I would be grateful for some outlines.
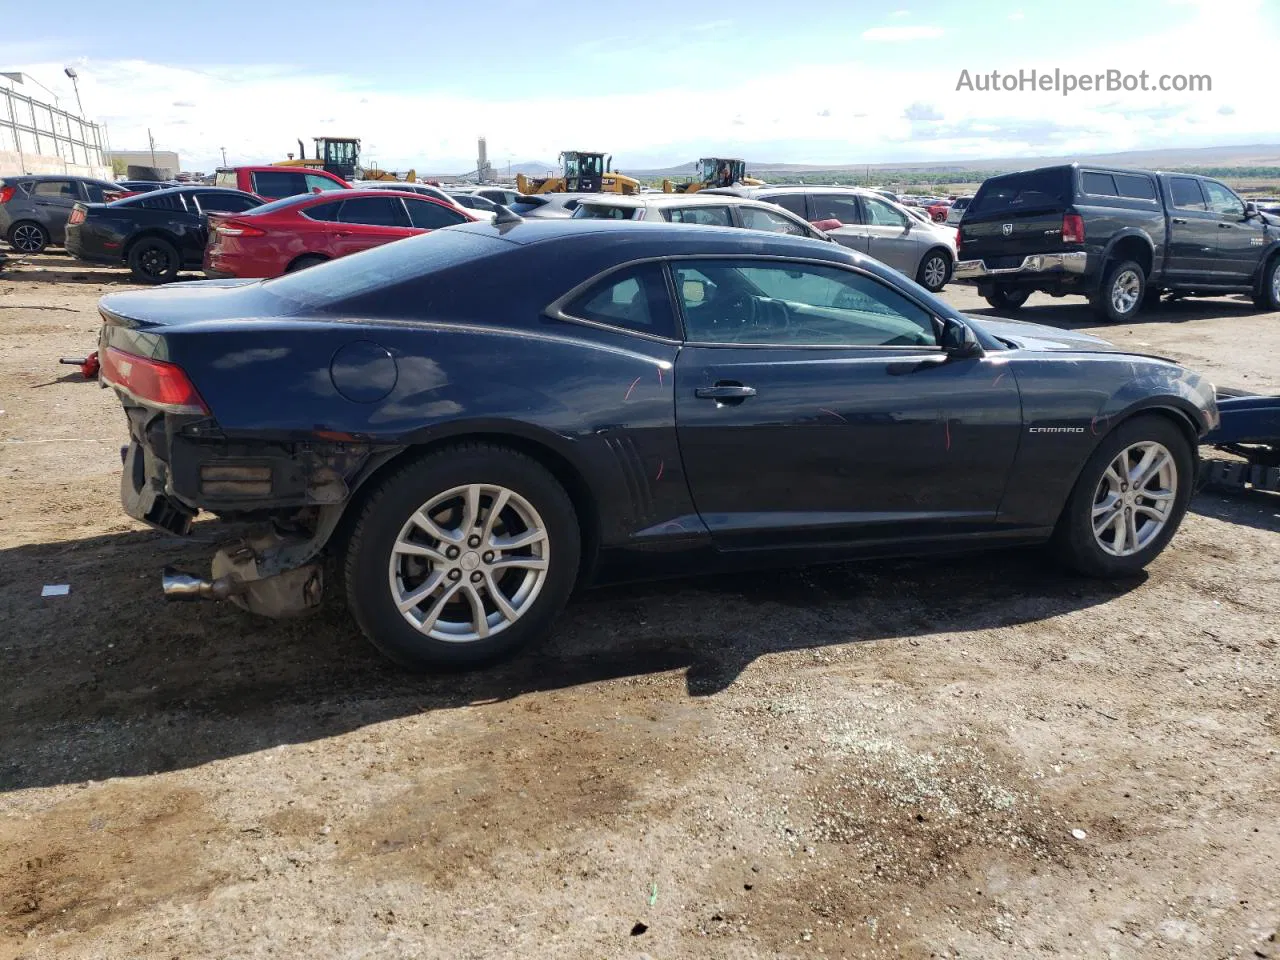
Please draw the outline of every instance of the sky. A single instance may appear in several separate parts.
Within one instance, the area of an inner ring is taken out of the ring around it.
[[[1280,0],[1073,0],[1069,3],[813,0],[790,8],[773,0],[743,0],[721,5],[665,0],[624,7],[494,0],[478,8],[426,4],[416,10],[321,0],[282,4],[229,0],[160,17],[105,14],[97,1],[59,0],[57,17],[25,16],[0,35],[0,71],[23,71],[73,106],[76,98],[63,67],[76,67],[85,114],[105,123],[114,149],[146,149],[148,127],[158,148],[178,151],[184,169],[209,171],[221,163],[273,162],[319,135],[359,136],[365,161],[390,169],[456,174],[475,169],[476,137],[486,136],[491,163],[553,162],[564,148],[610,151],[619,170],[688,164],[701,155],[742,156],[755,161],[810,163],[918,162],[1280,142],[1280,116],[1272,96],[1280,79]],[[1113,70],[1137,75],[1209,74],[1211,91],[991,92],[957,88],[962,76],[1028,70],[1085,74]],[[45,92],[30,81],[18,89],[47,100]]]

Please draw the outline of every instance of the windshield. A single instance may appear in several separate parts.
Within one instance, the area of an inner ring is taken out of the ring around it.
[[[356,145],[352,142],[325,141],[324,146],[324,160],[328,163],[337,164],[354,165],[356,161]]]

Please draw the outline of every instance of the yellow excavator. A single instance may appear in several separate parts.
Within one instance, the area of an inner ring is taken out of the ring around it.
[[[564,175],[558,177],[530,178],[517,174],[517,190],[524,195],[559,192],[620,193],[630,195],[639,193],[640,185],[638,180],[611,170],[611,157],[603,153],[586,151],[563,151],[559,157],[564,167]]]
[[[291,153],[286,161],[277,161],[274,165],[324,170],[345,180],[370,180],[416,182],[416,171],[411,169],[403,177],[393,172],[380,170],[374,165],[364,169],[360,165],[360,138],[340,137],[314,137],[315,157],[308,157],[302,140],[298,139],[299,155],[295,158]]]
[[[692,193],[715,187],[729,187],[737,185],[752,186],[764,185],[764,181],[746,176],[745,160],[738,158],[702,158],[697,161],[698,178],[684,183],[675,183],[669,179],[663,180],[663,193]]]

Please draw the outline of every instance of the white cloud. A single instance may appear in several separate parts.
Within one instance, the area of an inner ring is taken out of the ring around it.
[[[1007,19],[1010,21],[1020,21],[1026,18],[1023,10],[1015,10],[1008,15]]]
[[[866,162],[1094,152],[1161,146],[1241,143],[1276,142],[1270,65],[1264,58],[1240,55],[1238,47],[1203,43],[1222,23],[1215,6],[1197,4],[1135,45],[1125,38],[1075,48],[1061,62],[998,45],[938,44],[889,64],[827,62],[763,71],[748,79],[709,77],[703,88],[654,87],[573,96],[553,86],[524,85],[500,100],[423,89],[386,91],[360,77],[275,66],[183,68],[145,61],[76,61],[85,108],[108,123],[111,142],[118,149],[141,149],[150,126],[158,149],[176,149],[187,169],[212,170],[224,146],[232,164],[277,160],[297,149],[295,139],[330,134],[362,136],[365,159],[391,169],[459,173],[474,168],[477,135],[487,135],[491,162],[553,161],[562,148],[586,146],[611,151],[622,170],[665,165],[724,150],[759,160],[806,162]],[[990,92],[955,91],[960,69],[1015,71],[1033,66],[1088,73],[1108,70],[1207,73],[1214,79],[1211,94]],[[1280,49],[1280,32],[1261,7],[1241,7],[1231,25],[1257,49]],[[59,91],[64,59],[49,52],[36,62],[9,61],[5,69],[22,69]],[[655,103],[702,103],[701,109],[654,112]],[[935,29],[903,26],[868,29],[869,40],[877,31]],[[850,91],[845,100],[833,100],[832,91]]]
[[[910,10],[901,9],[893,12],[891,16],[895,18],[902,18],[910,16]]]
[[[875,27],[865,30],[861,35],[863,39],[876,41],[895,42],[925,39],[935,39],[943,36],[945,31],[941,27],[925,26],[892,26],[890,27]]]

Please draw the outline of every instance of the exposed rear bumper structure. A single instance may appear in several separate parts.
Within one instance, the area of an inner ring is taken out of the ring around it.
[[[1019,279],[1024,276],[1033,276],[1045,274],[1064,274],[1081,275],[1086,272],[1088,253],[1081,251],[1029,255],[1024,257],[1020,265],[1004,268],[989,268],[983,259],[965,260],[957,262],[954,269],[954,279],[976,281],[1002,278]]]

